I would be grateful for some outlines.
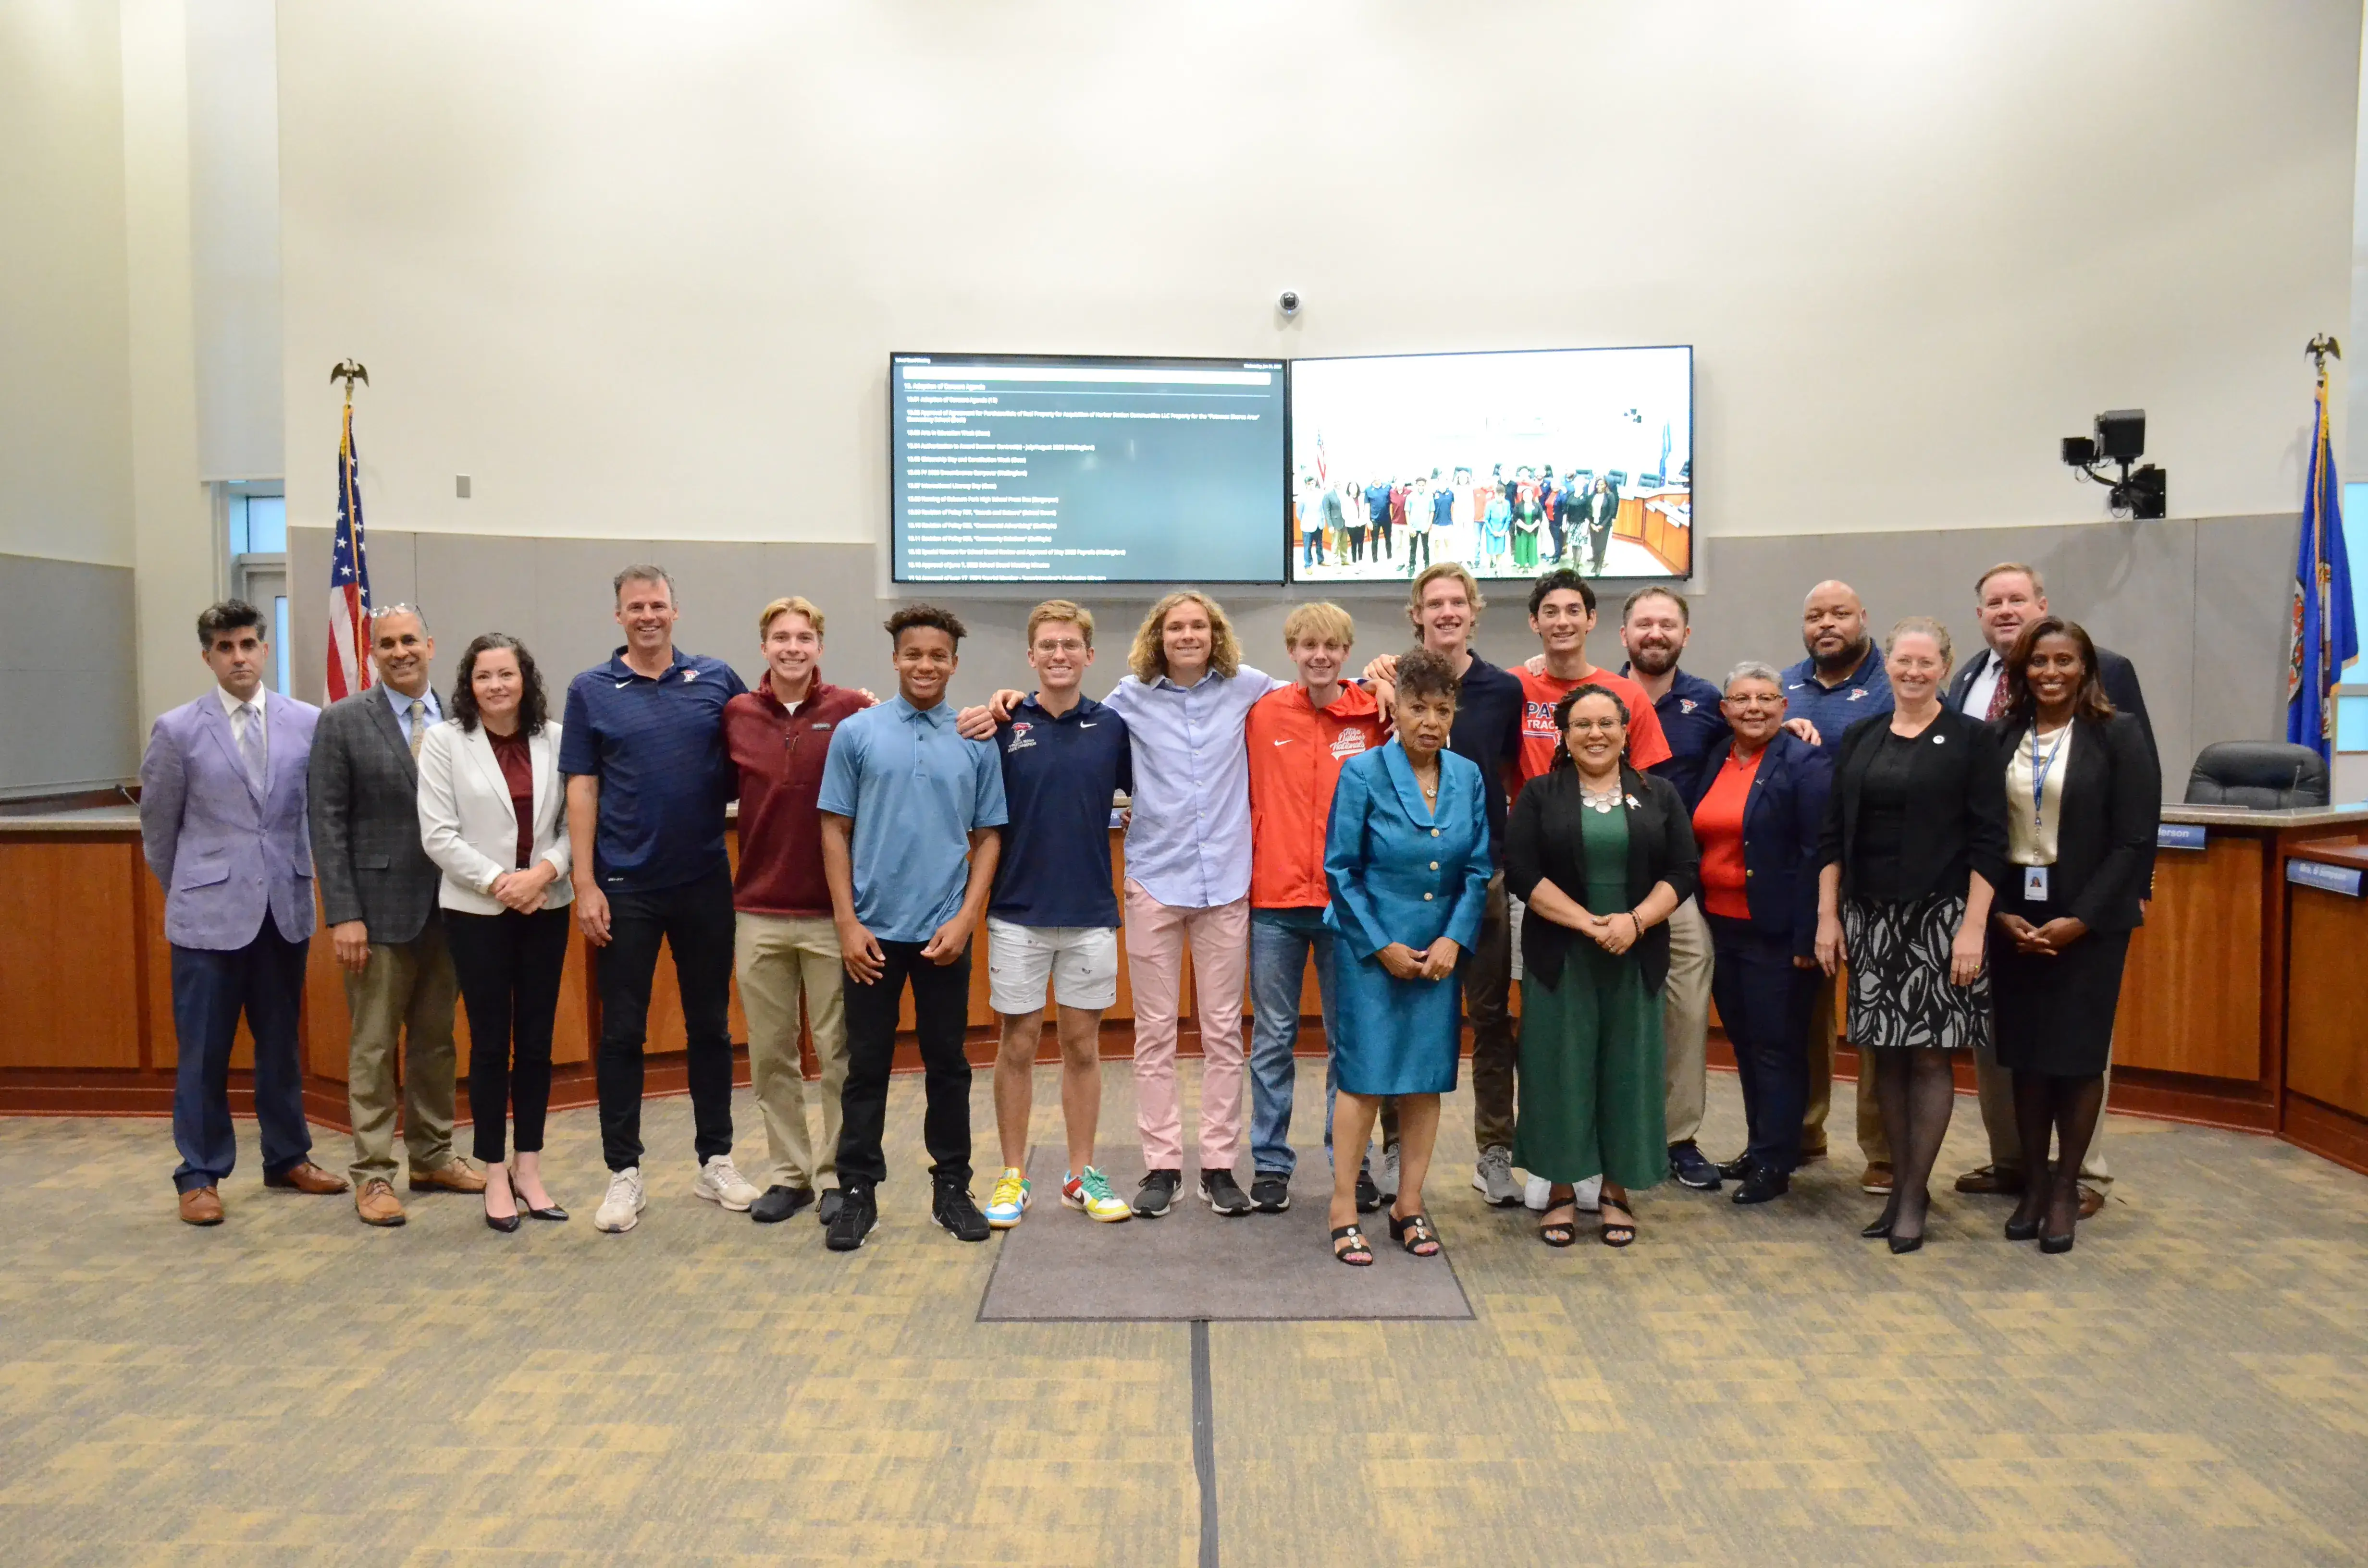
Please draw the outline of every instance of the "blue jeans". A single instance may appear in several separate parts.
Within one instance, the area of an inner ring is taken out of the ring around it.
[[[1290,1176],[1295,1168],[1295,1154],[1288,1139],[1296,1085],[1293,1051],[1299,1029],[1303,977],[1312,950],[1316,967],[1322,1017],[1328,1047],[1335,1027],[1331,971],[1334,935],[1323,921],[1323,906],[1250,911],[1250,965],[1253,1030],[1248,1064],[1251,1085],[1251,1144],[1256,1174]],[[1330,1141],[1331,1070],[1327,1055],[1326,1142]]]

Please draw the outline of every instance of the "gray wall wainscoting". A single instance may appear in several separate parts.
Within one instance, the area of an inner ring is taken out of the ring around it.
[[[0,553],[0,800],[99,789],[128,781],[137,775],[142,723],[138,714],[134,572],[129,568]],[[198,656],[191,625],[188,656]]]
[[[2180,797],[2195,750],[2210,741],[2282,737],[2295,514],[1957,530],[1712,538],[1691,599],[1695,631],[1685,665],[1713,681],[1745,657],[1786,664],[1800,658],[1799,606],[1816,581],[1840,576],[1861,592],[1878,634],[1903,615],[1935,614],[1950,627],[1960,658],[1980,644],[1972,608],[1974,577],[1999,560],[2028,561],[2044,574],[2053,607],[2136,663],[2163,755],[2166,796]],[[761,671],[753,618],[771,597],[801,592],[825,612],[827,677],[887,695],[894,684],[880,619],[927,592],[879,597],[877,552],[871,546],[537,538],[370,530],[370,559],[376,600],[421,603],[438,637],[439,689],[469,638],[496,629],[518,636],[537,656],[555,702],[571,674],[604,661],[620,639],[611,616],[613,572],[632,560],[658,561],[676,577],[682,609],[679,645],[728,659],[750,680]],[[999,685],[1030,686],[1021,633],[1033,596],[950,600],[970,629],[954,697],[975,701]],[[1119,680],[1133,629],[1156,595],[1063,589],[1096,612],[1099,658],[1087,688],[1099,695]],[[1250,664],[1287,676],[1280,625],[1301,593],[1235,588],[1217,591],[1235,617]],[[1330,588],[1358,618],[1360,655],[1400,650],[1408,641],[1402,589]],[[1509,664],[1535,652],[1516,584],[1492,589],[1479,642],[1485,657]],[[323,686],[324,626],[307,615],[295,624],[292,676],[297,695],[317,701]],[[290,584],[326,583],[329,532],[321,528],[290,528]],[[1618,665],[1618,605],[1634,583],[1604,584],[1603,619],[1589,650],[1599,663]]]

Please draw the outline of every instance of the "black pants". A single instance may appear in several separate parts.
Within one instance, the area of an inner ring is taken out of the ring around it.
[[[1392,545],[1392,530],[1394,524],[1389,521],[1375,522],[1372,528],[1372,540],[1373,559],[1378,561],[1395,553]]]
[[[1424,566],[1430,564],[1429,542],[1432,530],[1410,530],[1408,537],[1409,545],[1408,564],[1410,574],[1416,571],[1416,558],[1418,551]]]
[[[541,1151],[551,1086],[553,1025],[574,912],[565,904],[526,915],[508,910],[493,916],[444,910],[448,943],[469,1024],[468,1100],[473,1125],[472,1153],[489,1165],[505,1159],[505,1119],[515,1117],[517,1151],[523,1153]]]
[[[1777,1172],[1788,1175],[1799,1165],[1802,1126],[1808,1093],[1807,1032],[1819,973],[1793,966],[1791,941],[1757,931],[1748,920],[1707,913],[1713,945],[1712,995],[1736,1059],[1746,1109],[1749,1158]]]
[[[1367,528],[1362,526],[1352,526],[1347,529],[1349,544],[1349,559],[1354,562],[1363,562]]]
[[[1547,526],[1551,547],[1551,559],[1556,563],[1560,562],[1565,549],[1565,524],[1559,517],[1547,519]]]
[[[1614,530],[1611,524],[1589,525],[1589,539],[1592,556],[1592,568],[1595,574],[1600,575],[1604,567],[1609,545]]]
[[[228,1098],[230,1062],[242,1013],[255,1042],[252,1082],[266,1176],[274,1177],[307,1160],[312,1143],[302,1104],[299,1033],[308,942],[285,940],[268,908],[256,936],[238,949],[204,949],[175,946],[171,949],[172,1006],[177,1051],[173,1114],[175,1140],[182,1159],[173,1176],[178,1191],[218,1186],[233,1170],[237,1149]]]
[[[951,964],[939,965],[920,956],[923,943],[880,941],[884,967],[879,980],[867,985],[847,977],[843,982],[843,1006],[848,1060],[842,1095],[842,1121],[837,1165],[842,1187],[877,1185],[888,1175],[882,1142],[901,997],[908,979],[911,983],[926,1093],[924,1136],[934,1180],[967,1187],[972,1177],[970,1102],[972,1070],[963,1052],[972,957],[967,949]]]
[[[729,990],[734,954],[734,917],[729,866],[720,862],[712,872],[689,882],[648,892],[609,892],[611,942],[596,955],[597,981],[602,1015],[596,1070],[605,1162],[612,1173],[640,1165],[643,1151],[640,1134],[647,1013],[660,942],[671,949],[687,1029],[686,1068],[694,1117],[696,1154],[700,1162],[732,1150],[732,1048],[728,1021]]]

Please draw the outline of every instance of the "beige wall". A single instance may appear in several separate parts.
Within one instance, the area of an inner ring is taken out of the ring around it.
[[[2301,343],[2346,321],[2360,12],[2358,1],[2017,0],[1816,5],[1282,3],[791,6],[385,0],[282,8],[281,131],[290,520],[327,518],[336,412],[324,372],[350,353],[373,372],[361,427],[372,519],[393,528],[496,534],[876,543],[885,513],[884,361],[894,348],[1282,355],[1682,341],[1698,346],[1698,510],[1715,578],[1718,537],[2062,524],[2102,516],[2055,460],[2055,440],[2108,406],[2146,405],[2179,516],[2255,515],[2295,506],[2308,396]],[[1308,301],[1288,324],[1271,304],[1286,284]]]
[[[120,40],[116,5],[52,2],[0,6],[0,554],[125,566],[133,559]]]

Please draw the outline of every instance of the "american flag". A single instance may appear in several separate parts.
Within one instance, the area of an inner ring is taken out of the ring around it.
[[[372,686],[372,668],[368,656],[370,638],[371,605],[361,501],[358,480],[358,459],[352,435],[352,409],[349,398],[345,406],[338,464],[338,503],[330,574],[325,681],[327,697],[332,702]]]

